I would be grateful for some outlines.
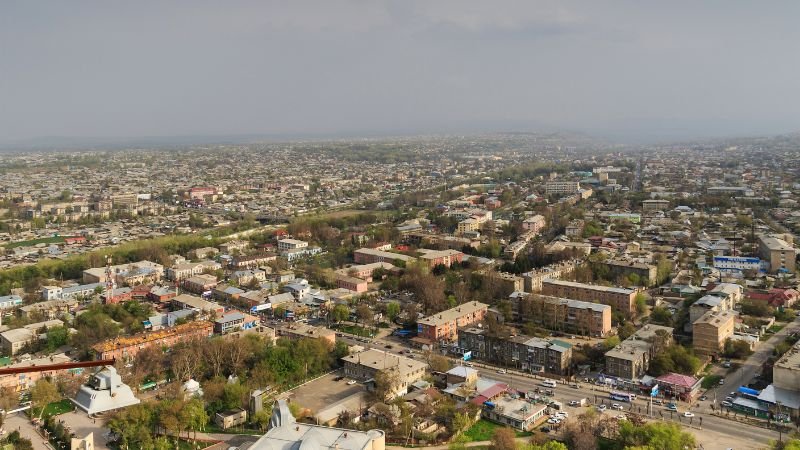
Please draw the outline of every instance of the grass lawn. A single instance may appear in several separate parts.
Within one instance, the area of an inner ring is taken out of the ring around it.
[[[480,419],[462,434],[468,438],[473,442],[490,440],[494,432],[497,428],[501,428],[504,426],[482,419]],[[524,437],[531,436],[533,433],[515,431],[518,438],[519,437]]]
[[[718,375],[710,375],[705,377],[704,376],[702,383],[702,388],[705,389],[711,389],[711,388],[719,385],[719,381],[722,377]]]
[[[74,410],[74,405],[71,401],[67,399],[62,400],[57,402],[53,402],[47,405],[42,416],[42,420],[45,420],[49,417],[55,416],[69,412]],[[37,409],[36,411],[32,411],[33,417],[38,417],[40,411]]]
[[[12,249],[11,248],[26,246],[30,246],[42,243],[48,243],[46,244],[55,243],[64,243],[64,238],[60,236],[56,236],[54,237],[41,238],[25,241],[16,242],[7,244],[6,248]]]
[[[366,337],[374,337],[375,333],[371,330],[360,326],[354,325],[339,325],[338,330],[342,332],[352,334],[357,336]]]
[[[783,329],[786,325],[787,324],[777,324],[772,326],[767,330],[772,333],[776,333]]]

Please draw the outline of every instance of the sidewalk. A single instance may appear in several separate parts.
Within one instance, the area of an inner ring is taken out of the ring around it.
[[[5,421],[3,427],[8,433],[18,430],[23,438],[30,439],[33,445],[33,450],[53,450],[52,446],[40,435],[36,431],[34,427],[30,422],[26,416],[18,414],[14,414],[5,417]]]

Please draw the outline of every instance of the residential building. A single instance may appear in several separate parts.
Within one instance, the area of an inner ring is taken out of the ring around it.
[[[367,264],[381,262],[395,263],[395,261],[399,261],[404,264],[409,263],[415,260],[415,258],[407,255],[381,250],[377,250],[369,248],[362,248],[354,251],[354,261],[358,264]]]
[[[487,329],[474,327],[459,328],[458,335],[458,351],[462,353],[471,352],[471,357],[492,363],[499,364],[532,373],[544,372],[559,375],[567,375],[572,360],[572,345],[566,342],[522,335],[503,338],[491,335]]]
[[[199,294],[209,291],[215,288],[218,283],[216,275],[206,274],[201,274],[199,275],[190,277],[183,280],[182,285],[187,291]]]
[[[482,405],[481,416],[488,420],[514,429],[519,432],[528,432],[546,419],[547,405],[534,403],[522,399],[509,396],[502,396],[486,402]]]
[[[657,281],[657,267],[654,265],[625,260],[616,260],[613,259],[605,261],[603,264],[609,269],[610,276],[614,277],[627,277],[631,274],[637,275],[643,285],[650,286],[654,285]]]
[[[224,430],[247,423],[247,411],[241,408],[235,408],[233,409],[217,413],[214,415],[214,422],[216,425]]]
[[[273,450],[277,449],[286,450],[300,449],[329,450],[384,450],[386,445],[385,440],[385,432],[377,429],[366,431],[360,431],[348,429],[332,428],[327,426],[296,422],[290,410],[286,400],[279,400],[274,404],[269,426],[269,431],[248,448],[252,450]]]
[[[239,253],[249,248],[250,243],[248,241],[238,240],[232,240],[219,245],[219,251],[225,254]]]
[[[201,263],[181,263],[167,269],[167,279],[174,281],[177,280],[183,280],[201,274],[206,270],[206,266]]]
[[[292,262],[306,257],[315,255],[321,253],[322,249],[319,247],[304,247],[302,248],[298,248],[285,250],[281,252],[281,256],[285,257],[287,261]]]
[[[276,329],[276,336],[292,340],[301,339],[323,339],[327,341],[332,345],[335,344],[336,338],[336,333],[332,330],[322,327],[318,327],[299,322],[289,322],[277,328]]]
[[[788,234],[783,235],[763,235],[758,237],[758,248],[760,257],[768,263],[770,273],[794,273],[797,251],[793,246],[793,238]]]
[[[169,348],[180,342],[209,337],[213,334],[213,326],[211,322],[205,321],[195,321],[156,331],[140,333],[132,336],[120,337],[104,341],[93,346],[92,351],[96,360],[113,359],[125,360],[134,358],[139,351],[149,347]]]
[[[362,279],[345,275],[337,274],[336,279],[337,287],[345,289],[358,293],[362,293],[367,292],[368,288],[368,282]]]
[[[568,275],[574,272],[577,264],[573,259],[569,261],[565,261],[522,274],[523,278],[523,284],[524,292],[533,293],[541,292],[544,279],[557,279]]]
[[[548,296],[533,294],[516,298],[516,311],[521,320],[527,320],[551,330],[563,331],[581,335],[600,337],[604,337],[611,332],[611,307],[607,305]]]
[[[660,199],[651,199],[642,201],[642,207],[643,211],[647,212],[652,211],[664,211],[669,209],[670,203],[668,200]]]
[[[427,365],[426,363],[377,349],[370,349],[343,357],[344,367],[344,375],[355,380],[362,381],[375,380],[379,372],[386,372],[388,379],[393,380],[394,384],[393,388],[388,396],[392,398],[408,394],[408,387],[425,376]]]
[[[270,253],[259,253],[255,254],[234,257],[228,265],[233,269],[255,269],[264,266],[269,263],[277,260],[277,255]]]
[[[255,327],[259,322],[259,318],[245,314],[239,311],[232,310],[225,313],[214,320],[214,332],[217,334],[227,334],[236,331],[244,330]]]
[[[9,389],[13,392],[18,392],[28,390],[40,379],[45,377],[54,379],[61,375],[64,375],[74,371],[74,369],[55,369],[57,370],[37,371],[24,373],[4,375],[0,375],[0,390]],[[55,354],[23,361],[8,365],[7,368],[20,368],[73,362],[71,358],[63,354]]]
[[[164,266],[146,260],[133,263],[111,266],[111,271],[114,281],[118,285],[133,285],[159,281],[164,274]],[[107,268],[103,267],[87,269],[83,271],[83,279],[84,283],[105,283]]]
[[[709,295],[705,295],[693,303],[689,308],[689,322],[692,324],[698,320],[707,313],[712,312],[728,311],[733,309],[733,303],[727,299],[723,297]]]
[[[544,216],[536,214],[536,215],[530,216],[524,219],[522,223],[522,227],[524,230],[532,232],[536,234],[540,233],[543,228],[545,227],[546,223]]]
[[[479,302],[473,301],[458,306],[424,318],[417,321],[418,331],[418,337],[426,339],[432,343],[439,342],[452,342],[456,341],[458,328],[476,324],[483,320],[488,310],[488,305]]]
[[[83,298],[87,299],[92,297],[96,294],[98,290],[105,290],[105,283],[98,282],[88,284],[68,286],[67,287],[53,286],[46,286],[42,288],[42,299],[47,301],[52,300],[77,299]]]
[[[295,250],[305,248],[309,246],[308,242],[300,240],[287,238],[278,240],[278,248],[279,252],[284,252],[290,250]]]
[[[727,299],[729,307],[725,309],[732,309],[742,301],[744,296],[744,287],[738,284],[730,283],[720,283],[715,285],[707,291],[709,295],[715,296]]]
[[[632,289],[613,287],[566,281],[549,278],[542,281],[542,294],[550,296],[593,302],[611,306],[613,311],[621,313],[628,317],[633,317],[636,313],[636,298],[637,292]]]
[[[490,282],[497,286],[499,291],[509,293],[519,291],[523,291],[525,286],[525,278],[512,274],[512,273],[481,270],[473,273],[475,275],[480,277],[484,282]]]
[[[693,323],[693,345],[694,349],[697,353],[709,355],[719,355],[724,348],[725,341],[733,336],[735,326],[736,312],[728,310],[722,311],[709,311]]]
[[[373,273],[376,269],[380,269],[386,272],[393,273],[399,273],[400,269],[390,263],[384,262],[376,262],[376,263],[357,265],[352,265],[352,266],[336,270],[336,274],[346,275],[365,280],[368,282],[373,282]]]
[[[580,189],[580,183],[576,181],[549,181],[545,183],[545,191],[547,195],[553,195],[572,194],[577,193]]]
[[[629,381],[639,380],[645,374],[649,367],[651,361],[655,356],[673,343],[673,328],[659,325],[647,324],[614,348],[605,353],[605,375]]]
[[[800,343],[796,343],[793,347],[782,356],[773,366],[773,383],[776,388],[792,391],[796,393],[800,392]]]
[[[419,260],[425,264],[429,269],[439,265],[449,267],[453,264],[461,263],[464,256],[464,254],[460,251],[448,249],[449,250],[441,250],[419,249],[417,253],[420,253]]]
[[[0,297],[0,311],[6,310],[13,309],[22,305],[23,299],[18,295],[9,295]]]
[[[578,238],[582,237],[585,223],[582,219],[574,219],[569,222],[565,229],[565,235],[570,238]]]
[[[179,309],[192,309],[207,313],[213,312],[218,315],[224,313],[224,307],[217,303],[206,300],[202,298],[187,294],[182,294],[172,298],[171,302],[173,306]]]
[[[527,241],[518,240],[511,243],[507,245],[503,252],[506,257],[512,260],[516,259],[516,258],[527,246]]]
[[[14,356],[27,345],[40,338],[42,330],[47,330],[56,327],[64,326],[63,322],[59,320],[47,320],[47,321],[29,324],[22,327],[5,331],[0,334],[0,348],[7,354]]]
[[[19,308],[20,313],[22,317],[29,318],[36,315],[48,320],[56,319],[66,314],[76,311],[79,306],[79,301],[72,299],[57,299],[59,300],[54,300],[39,302],[23,306]]]

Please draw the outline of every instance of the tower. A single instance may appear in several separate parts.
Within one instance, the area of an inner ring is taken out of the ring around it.
[[[112,257],[108,255],[107,260],[106,269],[105,273],[106,277],[106,303],[113,301],[114,281],[113,273],[111,267]]]

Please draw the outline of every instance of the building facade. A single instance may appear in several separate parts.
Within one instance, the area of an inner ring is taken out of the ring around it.
[[[484,318],[488,310],[488,305],[478,302],[472,301],[427,317],[422,319],[418,320],[418,337],[426,339],[432,343],[437,342],[455,342],[457,339],[458,328],[465,327],[481,322]]]
[[[623,314],[627,317],[633,317],[636,313],[636,291],[632,289],[613,287],[566,281],[549,278],[542,281],[542,294],[552,296],[604,304],[612,307],[612,310]]]

